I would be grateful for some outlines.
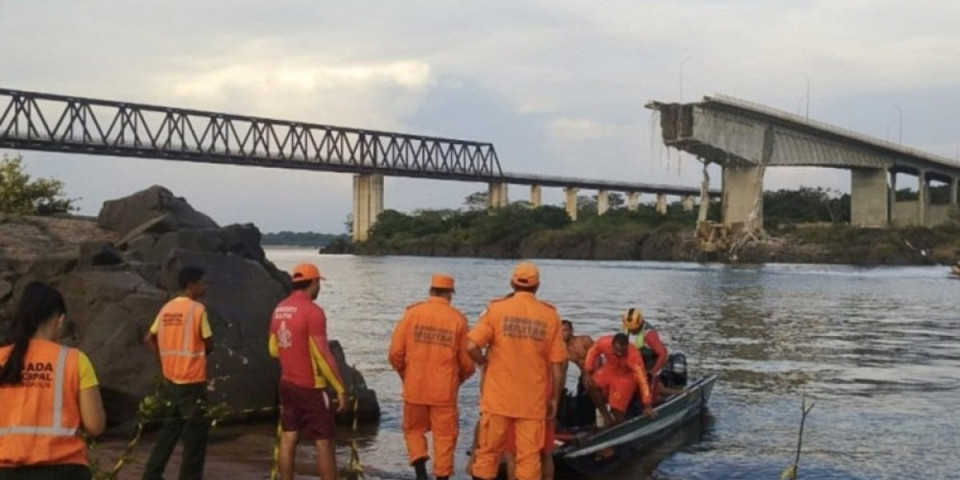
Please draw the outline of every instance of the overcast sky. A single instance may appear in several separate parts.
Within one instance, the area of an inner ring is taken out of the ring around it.
[[[649,100],[676,101],[723,93],[795,112],[804,110],[809,77],[811,118],[897,141],[901,108],[903,143],[953,158],[960,154],[960,2],[872,0],[822,1],[525,1],[254,1],[250,0],[138,2],[114,0],[0,0],[0,87],[222,111],[336,125],[453,137],[495,143],[504,170],[696,186],[701,175],[698,162],[666,152],[651,135],[651,113],[642,106]],[[102,202],[154,184],[163,184],[223,224],[253,221],[265,231],[294,230],[340,232],[352,204],[350,175],[206,165],[162,161],[24,152],[30,174],[63,178],[71,196],[80,197],[81,213],[96,214]],[[385,206],[401,210],[460,206],[464,197],[486,185],[409,179],[387,179]],[[802,185],[849,190],[849,171],[823,169],[769,169],[766,188],[792,188]],[[561,191],[547,188],[544,202],[559,203]],[[511,200],[529,198],[527,188],[512,187]]]

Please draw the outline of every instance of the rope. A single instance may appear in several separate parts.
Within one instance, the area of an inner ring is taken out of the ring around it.
[[[281,433],[282,431],[280,418],[278,418],[275,440],[273,449],[272,464],[270,474],[270,480],[276,480],[279,476],[279,463],[280,449]]]
[[[355,396],[353,404],[353,411],[354,415],[353,422],[353,436],[350,447],[351,451],[348,473],[352,479],[365,479],[364,472],[364,468],[359,457],[359,453],[357,445],[358,415],[359,398]]]

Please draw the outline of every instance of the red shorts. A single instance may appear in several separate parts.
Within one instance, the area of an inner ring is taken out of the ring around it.
[[[637,382],[631,373],[602,367],[593,373],[592,378],[593,383],[604,392],[610,408],[623,412],[627,410],[637,388]]]
[[[280,382],[279,391],[281,411],[280,420],[282,432],[299,432],[309,440],[319,440],[332,439],[334,435],[335,414],[331,407],[331,402],[325,390],[314,388],[301,387],[287,382]]]
[[[550,453],[553,451],[555,444],[555,420],[548,420],[545,425],[544,434],[544,440],[541,449],[541,453]],[[504,444],[505,452],[516,456],[516,446],[515,431],[512,425],[507,428]]]

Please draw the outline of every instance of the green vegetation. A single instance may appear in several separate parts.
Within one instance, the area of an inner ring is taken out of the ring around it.
[[[275,233],[263,233],[261,242],[263,245],[282,246],[292,246],[311,247],[313,248],[326,246],[336,241],[343,241],[344,235],[326,234],[309,231],[310,232],[302,232],[283,231]]]
[[[77,199],[69,199],[65,197],[63,181],[51,178],[32,179],[25,171],[22,158],[18,155],[9,157],[5,154],[0,162],[0,213],[24,215],[46,215],[71,212],[77,209],[74,204]]]
[[[839,195],[829,189],[802,187],[796,190],[783,190],[764,192],[764,224],[766,229],[778,229],[787,225],[810,223],[848,223],[850,219],[850,194]]]
[[[683,212],[679,204],[671,205],[667,215],[657,214],[652,206],[642,205],[635,213],[622,208],[623,202],[611,202],[615,207],[605,215],[598,217],[595,199],[583,196],[578,198],[578,222],[572,222],[564,209],[558,206],[545,206],[534,210],[527,202],[516,202],[504,208],[487,211],[485,193],[480,192],[467,196],[464,209],[420,210],[407,214],[393,210],[386,210],[379,216],[368,241],[355,247],[360,253],[406,253],[430,255],[469,255],[503,257],[536,256],[568,258],[620,257],[637,258],[636,243],[650,232],[692,230],[696,212]]]
[[[679,202],[670,204],[665,215],[657,213],[652,205],[641,205],[637,211],[628,211],[619,198],[610,203],[614,208],[598,217],[595,198],[578,196],[578,221],[572,223],[562,207],[552,205],[533,210],[527,202],[516,202],[505,208],[489,211],[486,206],[486,193],[478,192],[468,196],[463,209],[418,210],[408,214],[392,210],[385,211],[379,216],[368,241],[352,245],[352,251],[362,254],[389,254],[510,258],[622,259],[655,260],[724,260],[724,256],[709,255],[702,252],[694,233],[697,211],[684,211]],[[863,264],[953,263],[960,250],[960,216],[952,224],[934,228],[864,229],[849,226],[850,196],[825,189],[805,188],[768,192],[764,194],[765,227],[772,238],[737,252],[738,262],[809,262]],[[717,220],[721,215],[719,202],[712,202],[707,218]]]

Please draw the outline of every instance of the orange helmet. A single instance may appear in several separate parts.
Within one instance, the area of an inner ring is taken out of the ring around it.
[[[637,308],[629,308],[623,315],[622,320],[624,329],[629,330],[635,330],[640,328],[644,322],[644,316],[641,310]]]

